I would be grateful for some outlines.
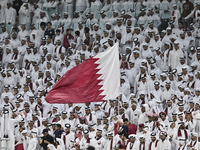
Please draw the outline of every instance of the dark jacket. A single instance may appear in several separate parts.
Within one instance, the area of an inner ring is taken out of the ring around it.
[[[47,150],[47,145],[48,144],[44,143],[44,139],[45,140],[52,144],[54,143],[54,140],[52,136],[48,134],[45,138],[45,136],[43,137],[42,138],[42,142],[41,146],[42,146],[44,150]]]

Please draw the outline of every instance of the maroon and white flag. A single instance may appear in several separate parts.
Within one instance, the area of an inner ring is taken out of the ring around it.
[[[105,51],[100,53],[93,57],[86,60],[77,66],[71,69],[67,72],[62,77],[54,86],[48,93],[45,99],[48,103],[77,103],[98,102],[113,99],[120,95],[120,70],[119,57],[118,42],[114,46]]]

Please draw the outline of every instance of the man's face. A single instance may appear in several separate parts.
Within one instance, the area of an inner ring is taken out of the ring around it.
[[[179,22],[178,26],[179,28],[183,28],[183,24]],[[176,8],[177,10],[177,7]]]
[[[155,86],[153,87],[157,90],[159,90],[159,86]]]
[[[108,33],[106,32],[104,32],[104,37],[108,37]]]
[[[29,125],[29,127],[33,127],[33,122],[30,122]]]
[[[68,14],[65,14],[64,17],[66,20],[68,18]]]
[[[63,119],[66,119],[67,117],[66,113],[65,115],[64,113],[62,116]]]
[[[173,129],[175,127],[175,123],[173,123],[175,122],[171,123],[170,127]]]
[[[100,27],[94,26],[94,30],[97,31],[99,28]]]
[[[122,24],[121,20],[120,22],[119,20],[117,23],[118,26],[121,26]]]
[[[166,89],[170,89],[170,84],[167,84],[165,85]]]
[[[180,129],[185,129],[185,124],[181,124],[180,127]]]
[[[185,34],[180,34],[181,39],[185,39]]]
[[[43,134],[45,137],[48,135],[48,132],[47,132]]]
[[[88,109],[86,109],[85,112],[88,116],[90,114],[90,110]]]
[[[128,121],[124,121],[126,122],[123,122],[125,126],[128,126],[130,123]]]
[[[175,44],[174,47],[177,51],[179,49],[179,45],[177,44]]]
[[[195,108],[196,111],[199,110],[200,106],[199,108],[199,104],[198,106],[196,103]]]
[[[179,117],[179,120],[183,121],[183,116],[181,114]]]
[[[183,112],[184,108],[185,107],[180,106],[182,107],[179,107],[179,111],[182,112]]]
[[[107,136],[107,139],[112,140],[113,138],[113,136]]]
[[[191,139],[194,141],[196,141],[197,137],[193,135],[192,134]]]
[[[187,114],[186,117],[186,119],[191,120],[191,115]]]
[[[25,112],[28,113],[29,113],[30,109],[29,108],[25,108]]]
[[[88,134],[84,134],[84,138],[88,139],[89,135]]]
[[[192,102],[190,102],[189,106],[190,104],[190,108],[193,108],[194,107],[194,103]]]
[[[182,65],[185,64],[185,59],[180,59],[180,62]]]
[[[24,88],[24,92],[27,92],[29,90],[28,86],[25,86]]]
[[[128,28],[126,29],[127,33],[130,33],[131,31],[132,30]]]
[[[127,104],[129,103],[125,103],[124,105],[125,106],[123,107],[127,109],[129,105]]]
[[[177,116],[175,115],[172,116],[173,121],[176,121],[177,120]]]
[[[15,34],[12,34],[12,38],[15,39],[17,38],[17,34],[13,33]]]
[[[164,120],[166,119],[166,116],[165,115],[161,115],[161,119]]]
[[[130,138],[130,142],[133,143],[135,142],[135,136],[134,138]]]
[[[11,6],[11,4],[9,2],[7,5],[8,10]]]
[[[71,35],[71,30],[68,30],[67,33],[69,35]]]
[[[156,137],[151,137],[151,140],[154,142],[156,139]]]
[[[141,138],[139,139],[140,143],[145,143],[145,139],[143,138],[142,140]]]
[[[160,138],[163,140],[165,140],[166,136],[164,135],[160,135]]]
[[[22,30],[26,30],[26,26],[24,25],[21,26]]]
[[[120,109],[119,112],[121,114],[125,113],[124,112],[124,109]]]

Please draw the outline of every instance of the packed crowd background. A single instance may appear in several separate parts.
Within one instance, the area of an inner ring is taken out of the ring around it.
[[[159,0],[147,0],[143,1],[133,0],[34,0],[25,1],[19,0],[0,0],[0,61],[1,65],[0,88],[1,93],[0,102],[0,124],[1,128],[0,137],[0,149],[13,150],[41,150],[84,150],[88,149],[105,150],[199,150],[200,132],[200,27],[199,21],[200,15],[200,1],[196,0],[191,1]],[[67,71],[81,63],[88,58],[92,57],[112,47],[117,42],[119,42],[120,80],[120,86],[121,94],[117,98],[103,102],[93,103],[67,104],[50,104],[45,101],[45,97],[55,84]]]

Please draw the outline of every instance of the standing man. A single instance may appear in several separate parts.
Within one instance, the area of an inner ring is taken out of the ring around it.
[[[145,136],[143,135],[142,134],[139,138],[139,142],[135,143],[134,146],[133,150],[149,150],[149,144],[146,140]],[[159,150],[160,150],[160,149],[159,148]]]
[[[158,145],[159,140],[156,140],[156,134],[155,133],[151,133],[151,141],[149,145],[149,150],[156,150]]]
[[[131,134],[130,136],[129,134],[129,141],[130,141],[127,146],[126,149],[127,150],[133,150],[134,146],[136,142],[136,135],[135,134]]]
[[[168,63],[169,69],[173,70],[174,68],[175,70],[178,65],[180,57],[184,57],[183,51],[179,48],[179,43],[180,42],[176,41],[174,43],[174,49],[171,51],[169,53]]]
[[[15,146],[14,147],[15,143],[14,132],[14,128],[15,124],[21,121],[22,119],[21,113],[19,112],[18,111],[18,115],[12,115],[12,118],[10,118],[10,113],[13,113],[8,110],[4,110],[3,115],[2,113],[0,118],[1,120],[1,135],[2,137],[0,138],[9,138],[9,139],[6,143],[6,145],[2,145],[3,141],[2,140],[1,146],[3,147],[7,147],[8,149],[9,150],[14,150]]]
[[[15,23],[16,17],[16,10],[10,6],[12,6],[12,3],[11,2],[7,2],[7,8],[5,10],[5,15],[6,13],[5,18],[6,28],[8,32],[9,34],[10,32],[12,27]]]
[[[197,138],[198,137],[197,133],[193,132],[191,134],[191,140],[185,145],[189,148],[187,149],[198,150],[198,146],[199,148]]]
[[[54,144],[54,140],[52,136],[48,134],[48,130],[46,129],[44,129],[42,133],[44,134],[42,135],[44,135],[40,141],[40,144],[43,148],[43,150],[47,150],[47,145],[50,144]]]
[[[74,30],[70,28],[66,30],[68,31],[65,32],[67,32],[65,36],[64,35],[63,45],[67,50],[69,46],[70,48],[70,44],[74,39],[74,38],[71,33],[72,30]]]
[[[177,6],[175,3],[173,6],[173,10],[171,16],[171,20],[173,20],[176,28],[178,28],[178,23],[181,16],[180,12],[177,8]]]
[[[191,17],[187,19],[184,18],[186,17],[191,13],[194,8],[194,7],[193,3],[188,0],[186,0],[186,1],[183,5],[183,7],[182,20],[184,28],[187,29],[192,21],[192,17]]]
[[[31,12],[30,7],[28,3],[29,2],[26,2],[20,7],[19,12],[19,24],[25,24],[26,25],[26,29],[29,30],[30,26],[31,18]]]
[[[73,17],[73,0],[62,0],[63,8],[63,12],[68,12],[69,15],[72,19]]]
[[[158,142],[157,149],[160,150],[171,150],[171,144],[167,138],[167,133],[165,132],[160,132],[160,139],[162,139]]]

